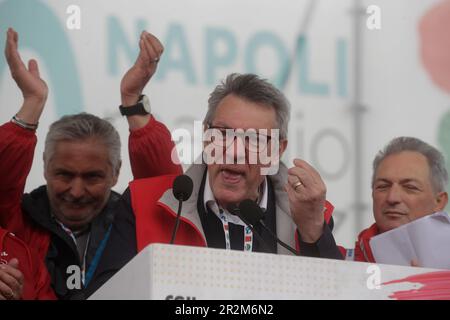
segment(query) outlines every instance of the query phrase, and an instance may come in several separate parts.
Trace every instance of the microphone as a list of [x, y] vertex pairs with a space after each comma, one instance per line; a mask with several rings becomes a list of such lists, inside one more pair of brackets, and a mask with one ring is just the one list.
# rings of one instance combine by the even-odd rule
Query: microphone
[[267, 231], [276, 242], [289, 251], [295, 255], [300, 255], [297, 251], [282, 241], [266, 226], [262, 220], [264, 217], [264, 213], [262, 209], [253, 201], [248, 199], [242, 201], [239, 205], [239, 209], [241, 214], [245, 220], [249, 221], [253, 226], [260, 225]]
[[193, 181], [189, 176], [185, 175], [179, 175], [174, 180], [172, 189], [174, 197], [179, 201], [177, 215], [174, 228], [172, 234], [170, 244], [174, 244], [176, 234], [178, 229], [181, 215], [182, 202], [183, 202], [189, 199], [192, 193], [193, 189]]
[[252, 221], [248, 221], [246, 217], [242, 215], [242, 212], [239, 207], [235, 205], [232, 205], [227, 207], [228, 212], [239, 217], [250, 229], [255, 236], [255, 237], [258, 241], [264, 248], [267, 252], [271, 252], [271, 250], [267, 244], [264, 240], [259, 234], [259, 233], [254, 230], [254, 225]]

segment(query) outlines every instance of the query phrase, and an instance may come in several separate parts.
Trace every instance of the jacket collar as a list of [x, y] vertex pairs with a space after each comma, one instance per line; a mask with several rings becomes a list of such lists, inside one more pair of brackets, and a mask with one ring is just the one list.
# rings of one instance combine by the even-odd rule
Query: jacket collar
[[[276, 233], [279, 238], [291, 246], [295, 248], [295, 238], [296, 226], [292, 218], [290, 213], [288, 196], [284, 188], [287, 181], [287, 168], [281, 161], [280, 163], [278, 174], [267, 177], [272, 180], [276, 201]], [[202, 180], [203, 175], [206, 168], [206, 164], [193, 164], [188, 169], [185, 174], [191, 178], [193, 182], [193, 192], [191, 196], [187, 201], [183, 202], [183, 208], [182, 219], [188, 219], [199, 230], [204, 239], [205, 237], [197, 207], [197, 201]], [[159, 200], [160, 205], [166, 206], [176, 213], [178, 208], [178, 201], [173, 194], [172, 189], [168, 189]], [[278, 253], [289, 254], [287, 250], [278, 245]]]
[[368, 228], [360, 232], [358, 236], [358, 240], [356, 248], [355, 256], [358, 255], [361, 257], [363, 257], [365, 261], [371, 262], [375, 262], [370, 246], [370, 242], [371, 238], [379, 234], [379, 230], [376, 224], [377, 223], [374, 223]]

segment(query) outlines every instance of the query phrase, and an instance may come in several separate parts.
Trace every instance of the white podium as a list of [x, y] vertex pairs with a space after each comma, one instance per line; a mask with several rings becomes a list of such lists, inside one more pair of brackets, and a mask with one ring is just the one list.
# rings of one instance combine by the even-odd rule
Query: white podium
[[238, 251], [171, 245], [154, 244], [149, 246], [134, 258], [102, 287], [92, 295], [90, 299], [220, 299], [226, 300], [247, 299], [388, 299], [426, 299], [433, 298], [450, 299], [450, 271], [364, 263], [260, 253], [250, 253]]

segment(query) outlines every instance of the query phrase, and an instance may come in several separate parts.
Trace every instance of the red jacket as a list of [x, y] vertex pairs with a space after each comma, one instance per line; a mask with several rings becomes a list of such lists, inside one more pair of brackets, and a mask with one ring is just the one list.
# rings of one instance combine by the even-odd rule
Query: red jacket
[[[165, 204], [159, 201], [163, 194], [172, 188], [172, 184], [177, 175], [167, 175], [164, 176], [146, 179], [136, 180], [130, 183], [130, 190], [132, 207], [136, 220], [136, 230], [137, 250], [139, 252], [151, 243], [169, 243], [171, 238], [171, 232], [174, 226], [177, 212]], [[190, 219], [182, 215], [180, 218], [180, 223], [174, 244], [207, 247], [206, 241], [202, 232]]]
[[374, 263], [375, 261], [373, 254], [371, 250], [369, 242], [370, 242], [371, 238], [379, 234], [379, 230], [375, 223], [367, 229], [365, 229], [359, 233], [358, 238], [355, 244], [355, 249], [345, 249], [341, 247], [340, 248], [341, 251], [346, 258], [346, 260], [349, 260], [365, 262], [370, 262]]
[[[175, 222], [178, 202], [174, 197], [171, 188], [176, 174], [137, 180], [130, 183], [131, 202], [136, 221], [136, 235], [138, 252], [151, 243], [169, 243]], [[192, 178], [194, 185], [192, 196], [184, 203], [178, 231], [176, 237], [175, 244], [194, 246], [207, 246], [200, 219], [197, 210], [197, 202], [200, 179], [205, 166], [199, 165], [194, 165], [185, 173]], [[283, 196], [279, 183], [285, 178], [280, 176], [271, 176], [277, 196], [277, 230], [283, 230], [277, 236], [299, 251], [299, 241], [295, 225], [289, 215], [289, 205], [287, 201], [287, 195]], [[324, 213], [326, 222], [330, 220], [333, 208], [327, 201]], [[288, 252], [283, 248], [279, 248], [283, 252]], [[280, 166], [280, 171], [284, 170]]]
[[19, 260], [19, 268], [24, 276], [24, 285], [22, 298], [27, 300], [36, 299], [42, 300], [57, 299], [51, 287], [51, 280], [44, 264], [35, 253], [31, 251], [25, 243], [10, 233], [5, 230], [0, 228], [0, 263], [8, 263], [11, 259], [15, 258]]
[[[26, 215], [22, 213], [21, 202], [26, 180], [32, 165], [33, 157], [37, 139], [34, 132], [19, 127], [9, 122], [0, 127], [0, 175], [1, 179], [0, 192], [0, 226], [12, 232], [38, 253], [40, 261], [45, 261], [51, 240], [50, 233], [46, 230], [33, 224]], [[139, 178], [173, 173], [178, 174], [182, 173], [182, 167], [171, 162], [171, 153], [174, 145], [171, 140], [170, 133], [164, 125], [152, 117], [147, 125], [143, 128], [130, 132], [129, 141], [129, 150], [131, 166], [135, 178]]]

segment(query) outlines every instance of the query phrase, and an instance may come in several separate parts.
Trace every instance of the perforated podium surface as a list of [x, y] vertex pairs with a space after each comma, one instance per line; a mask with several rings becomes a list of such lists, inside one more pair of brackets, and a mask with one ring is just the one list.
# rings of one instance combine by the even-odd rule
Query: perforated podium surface
[[[306, 299], [405, 299], [418, 297], [427, 298], [430, 293], [430, 283], [436, 283], [436, 279], [449, 279], [450, 271], [374, 264], [261, 253], [251, 253], [238, 251], [158, 244], [154, 244], [149, 246], [133, 259], [89, 299], [165, 299], [175, 297], [182, 297], [188, 299]], [[450, 289], [447, 297], [450, 298]]]

